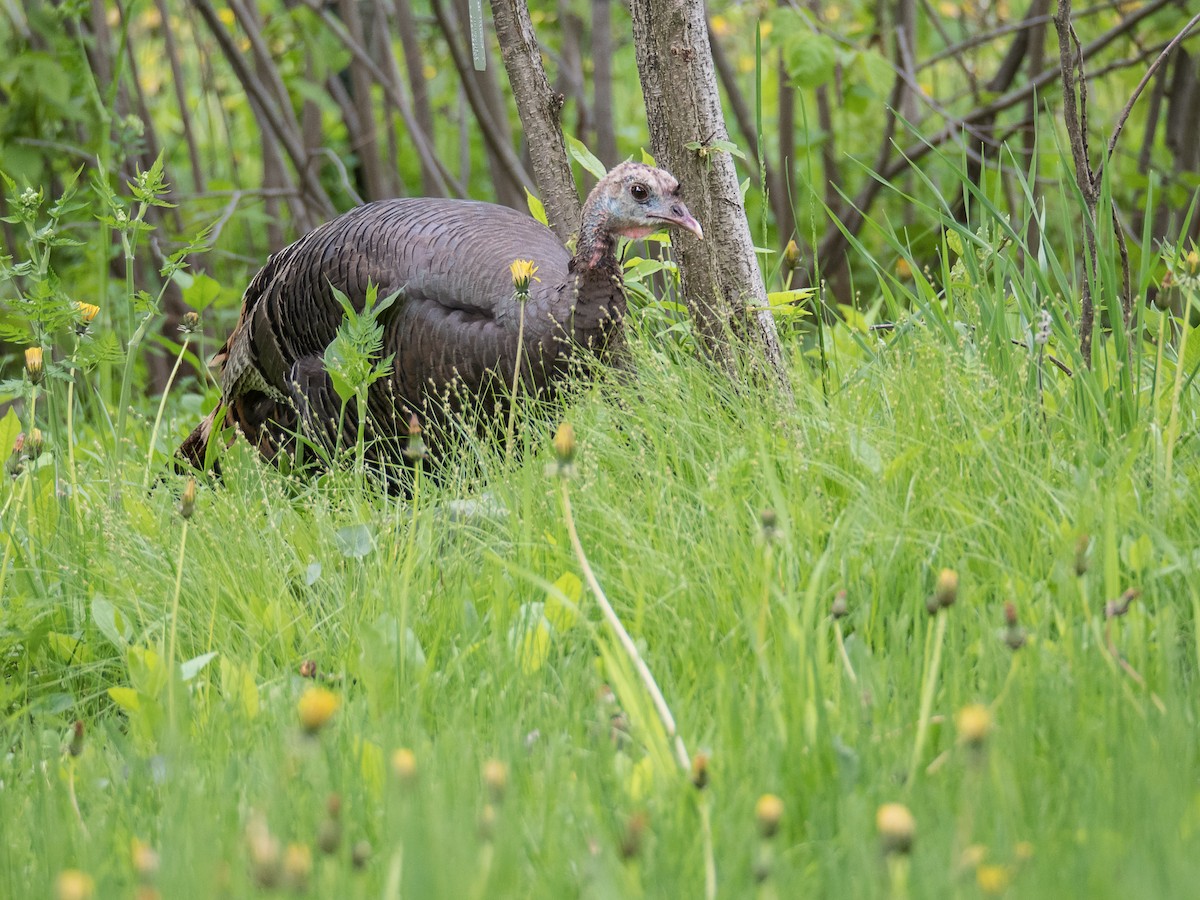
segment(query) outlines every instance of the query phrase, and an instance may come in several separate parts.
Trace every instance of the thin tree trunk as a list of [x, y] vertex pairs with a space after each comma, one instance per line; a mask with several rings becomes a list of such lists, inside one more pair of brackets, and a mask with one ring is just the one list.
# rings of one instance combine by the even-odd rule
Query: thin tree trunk
[[781, 350], [744, 209], [732, 157], [727, 153], [709, 149], [713, 141], [728, 140], [709, 41], [703, 0], [632, 0], [631, 9], [638, 66], [645, 100], [652, 150], [657, 161], [680, 179], [687, 202], [710, 236], [704, 243], [687, 234], [672, 239], [680, 258], [683, 292], [698, 335], [710, 356], [733, 372], [734, 355], [730, 334], [748, 338], [763, 354], [781, 383], [787, 385]]
[[[357, 114], [358, 130], [349, 134], [350, 145], [358, 160], [358, 168], [362, 176], [360, 191], [366, 200], [379, 200], [391, 194], [382, 170], [375, 121], [375, 112], [371, 97], [372, 77], [362, 60], [352, 57], [349, 66], [349, 73], [351, 97]], [[360, 14], [358, 0], [341, 0], [338, 7], [340, 16], [351, 39], [366, 51], [367, 43]]]
[[612, 84], [612, 66], [613, 46], [611, 0], [592, 0], [592, 23], [593, 95], [592, 108], [595, 137], [594, 151], [600, 160], [609, 168], [618, 162], [618, 154], [614, 123]]
[[160, 17], [165, 51], [171, 68], [173, 84], [180, 113], [183, 135], [188, 151], [192, 174], [192, 185], [195, 192], [200, 193], [205, 190], [204, 168], [200, 159], [199, 150], [192, 124], [192, 116], [186, 94], [186, 83], [181, 64], [167, 5], [166, 0], [154, 0]]
[[563, 242], [579, 227], [581, 206], [572, 174], [560, 125], [563, 97], [552, 89], [542, 66], [540, 52], [524, 0], [491, 0], [494, 21], [504, 63], [530, 150], [535, 179], [551, 227]]
[[463, 48], [453, 9], [447, 9], [447, 0], [432, 0], [433, 9], [469, 102], [485, 142], [497, 197], [503, 202], [517, 194], [520, 198], [520, 206], [524, 207], [523, 187], [536, 182], [528, 174], [512, 146], [506, 120], [502, 125], [493, 121], [488, 101], [478, 82], [472, 77], [473, 67]]
[[[418, 125], [432, 142], [435, 134], [433, 117], [430, 105], [424, 70], [424, 59], [417, 33], [417, 24], [409, 0], [395, 0], [394, 7], [411, 97], [413, 115]], [[421, 162], [421, 178], [422, 192], [427, 196], [436, 196], [441, 192], [433, 170], [423, 156]]]

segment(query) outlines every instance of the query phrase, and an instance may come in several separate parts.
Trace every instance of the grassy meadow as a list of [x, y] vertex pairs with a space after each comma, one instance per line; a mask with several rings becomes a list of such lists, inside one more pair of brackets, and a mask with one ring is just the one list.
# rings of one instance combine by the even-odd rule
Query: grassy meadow
[[[879, 297], [899, 296], [910, 310], [881, 331], [851, 316], [822, 333], [824, 352], [792, 340], [794, 400], [746, 378], [738, 385], [654, 334], [634, 338], [637, 378], [580, 387], [562, 411], [519, 416], [520, 455], [476, 443], [406, 497], [387, 497], [346, 470], [312, 480], [280, 474], [239, 443], [225, 455], [223, 481], [200, 481], [189, 519], [180, 514], [186, 479], [149, 450], [152, 432], [164, 452], [197, 419], [199, 394], [173, 398], [156, 429], [156, 403], [132, 410], [121, 445], [99, 419], [65, 432], [63, 382], [46, 379], [33, 409], [46, 443], [0, 485], [4, 742], [0, 771], [0, 896], [259, 896], [272, 891], [355, 897], [698, 897], [714, 884], [720, 896], [1190, 896], [1199, 880], [1200, 467], [1195, 450], [1196, 389], [1172, 342], [1160, 354], [1115, 332], [1099, 341], [1096, 367], [1067, 375], [1048, 361], [1051, 350], [1072, 361], [1067, 326], [1026, 313], [997, 284], [1024, 295], [1013, 267], [1002, 276], [978, 271], [949, 297], [925, 282], [881, 276]], [[599, 612], [590, 572], [614, 607], [672, 712], [685, 750], [673, 745], [629, 656]], [[557, 461], [549, 439], [560, 416], [572, 423], [577, 445], [569, 466]], [[1174, 318], [1148, 308], [1146, 328], [1169, 329]], [[1180, 285], [1196, 267], [1179, 257]]]

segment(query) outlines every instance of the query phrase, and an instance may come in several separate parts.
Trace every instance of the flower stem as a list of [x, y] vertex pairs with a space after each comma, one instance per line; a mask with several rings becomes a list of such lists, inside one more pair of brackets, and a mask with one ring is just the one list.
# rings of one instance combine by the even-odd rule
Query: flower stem
[[168, 677], [168, 721], [173, 724], [175, 720], [175, 698], [176, 666], [175, 662], [178, 616], [180, 603], [182, 575], [185, 559], [185, 553], [189, 522], [187, 518], [183, 519], [170, 620], [169, 635], [166, 662]]
[[[168, 395], [181, 366], [189, 344], [190, 336], [185, 336], [179, 353], [162, 393], [150, 436], [143, 482], [143, 490], [148, 490], [150, 481], [150, 476], [157, 436], [161, 424]], [[72, 475], [74, 470], [72, 461]]]
[[943, 610], [937, 614], [936, 632], [933, 638], [932, 657], [923, 682], [917, 731], [907, 779], [909, 787], [913, 784], [927, 736], [938, 678], [941, 658], [948, 618], [947, 613]]

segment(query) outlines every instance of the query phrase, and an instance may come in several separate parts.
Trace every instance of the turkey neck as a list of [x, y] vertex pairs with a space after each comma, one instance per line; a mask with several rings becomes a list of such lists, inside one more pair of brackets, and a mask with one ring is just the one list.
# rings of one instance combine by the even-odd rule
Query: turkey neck
[[619, 342], [613, 340], [627, 309], [621, 266], [615, 255], [616, 236], [607, 228], [605, 210], [590, 203], [584, 210], [576, 253], [570, 263], [569, 270], [574, 276], [575, 295], [571, 328], [575, 342], [604, 356], [609, 356]]

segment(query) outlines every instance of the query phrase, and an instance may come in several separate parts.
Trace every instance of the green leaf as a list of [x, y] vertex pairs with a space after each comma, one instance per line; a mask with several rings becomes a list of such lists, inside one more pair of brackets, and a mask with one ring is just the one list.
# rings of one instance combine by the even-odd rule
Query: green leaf
[[544, 617], [556, 631], [561, 632], [568, 630], [575, 624], [579, 614], [579, 602], [582, 595], [582, 582], [574, 573], [566, 572], [556, 580], [552, 590], [548, 591], [544, 609]]
[[607, 174], [607, 170], [601, 161], [591, 153], [581, 141], [574, 137], [566, 136], [566, 140], [570, 154], [584, 169], [600, 180]]
[[181, 663], [180, 668], [181, 679], [185, 682], [190, 681], [212, 661], [219, 654], [215, 651], [211, 651]]
[[365, 523], [339, 528], [335, 533], [334, 537], [335, 543], [344, 557], [348, 558], [361, 559], [370, 553], [373, 548], [372, 534], [370, 529]]
[[221, 292], [221, 286], [216, 280], [205, 274], [199, 273], [192, 275], [181, 271], [175, 274], [175, 279], [179, 281], [184, 278], [190, 278], [190, 284], [182, 285], [182, 295], [185, 302], [195, 310], [203, 310], [219, 297]]
[[6, 458], [13, 448], [16, 440], [22, 429], [21, 424], [13, 406], [9, 406], [7, 412], [0, 420], [0, 458]]
[[549, 225], [544, 205], [537, 196], [525, 188], [528, 209], [535, 220], [548, 227]]
[[141, 703], [139, 695], [137, 691], [128, 687], [110, 687], [107, 692], [111, 700], [127, 713], [137, 713], [141, 708]]
[[831, 38], [803, 27], [792, 32], [787, 38], [784, 51], [786, 69], [794, 84], [801, 88], [813, 88], [823, 85], [832, 79], [837, 65], [837, 45]]
[[92, 599], [91, 610], [94, 623], [103, 636], [119, 650], [125, 651], [129, 640], [132, 636], [132, 629], [117, 609], [101, 595], [97, 595]]

